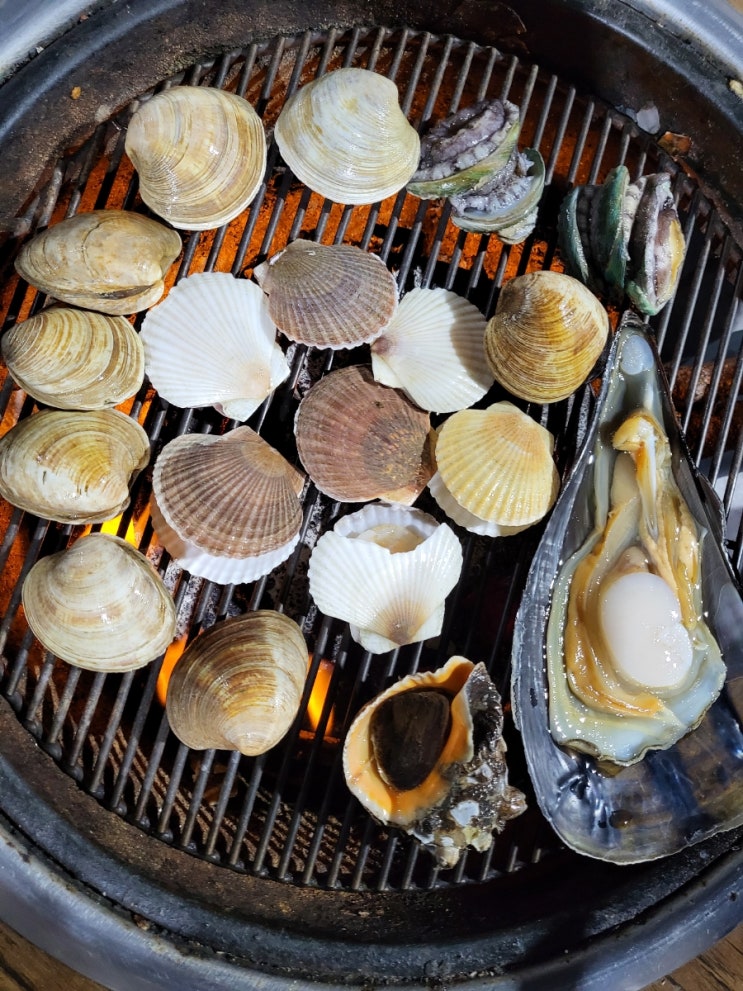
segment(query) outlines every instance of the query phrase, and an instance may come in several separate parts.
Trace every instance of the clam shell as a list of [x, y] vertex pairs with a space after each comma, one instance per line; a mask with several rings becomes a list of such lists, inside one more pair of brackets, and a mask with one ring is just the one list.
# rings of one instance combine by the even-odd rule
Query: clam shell
[[237, 420], [246, 420], [289, 374], [289, 367], [276, 339], [276, 329], [267, 312], [260, 289], [253, 283], [235, 278], [229, 273], [210, 272], [191, 275], [176, 284], [163, 302], [149, 311], [144, 318], [141, 331], [147, 375], [163, 399], [183, 408], [215, 405], [224, 415]]
[[44, 518], [66, 523], [92, 523], [105, 521], [122, 512], [129, 502], [129, 488], [133, 480], [149, 461], [149, 438], [138, 422], [116, 410], [105, 409], [90, 411], [43, 410], [19, 422], [0, 439], [0, 495], [14, 505]]
[[165, 225], [134, 212], [119, 210], [97, 210], [67, 218], [35, 236], [23, 246], [15, 262], [16, 271], [32, 286], [66, 303], [110, 314], [129, 314], [148, 308], [160, 298], [164, 291], [163, 278], [181, 250], [180, 236]]
[[295, 422], [295, 433], [299, 455], [304, 467], [318, 488], [333, 499], [349, 502], [363, 502], [381, 497], [393, 502], [412, 503], [424, 488], [433, 471], [429, 440], [430, 423], [428, 414], [416, 408], [401, 392], [376, 383], [368, 366], [350, 366], [331, 372], [313, 386], [299, 405]]
[[486, 320], [475, 305], [453, 292], [442, 288], [414, 288], [401, 299], [396, 315], [371, 346], [373, 375], [375, 379], [385, 385], [399, 388], [422, 409], [440, 413], [456, 411], [470, 406], [483, 397], [494, 382], [485, 360], [484, 339]]
[[46, 309], [9, 329], [1, 339], [2, 356], [13, 378], [27, 393], [41, 403], [61, 409], [80, 410], [100, 409], [115, 406], [138, 391], [144, 377], [144, 352], [139, 335], [123, 316], [110, 316], [89, 311], [60, 306]]
[[140, 195], [150, 208], [177, 228], [205, 230], [226, 224], [240, 214], [254, 198], [262, 182], [266, 166], [266, 139], [262, 121], [249, 102], [237, 95], [213, 88], [176, 86], [157, 94], [141, 105], [132, 117], [127, 130], [125, 149], [138, 172]]
[[462, 565], [462, 552], [459, 540], [447, 524], [440, 524], [430, 515], [405, 507], [374, 504], [342, 518], [333, 529], [320, 537], [310, 557], [309, 572], [310, 592], [321, 612], [349, 622], [352, 635], [367, 650], [378, 653], [435, 636], [441, 631], [446, 597], [458, 581]]
[[609, 332], [609, 317], [600, 301], [579, 280], [559, 272], [541, 270], [515, 277], [503, 284], [494, 315], [486, 327], [485, 346], [488, 364], [496, 380], [514, 395], [531, 402], [548, 403], [565, 399], [585, 381], [603, 351]]
[[335, 349], [360, 345], [376, 339], [392, 318], [397, 307], [397, 285], [394, 277], [380, 258], [355, 246], [342, 244], [324, 245], [304, 240], [297, 240], [256, 268], [253, 274], [266, 295], [269, 314], [280, 330], [291, 340], [318, 347]]
[[222, 621], [199, 635], [188, 646], [174, 667], [167, 689], [166, 709], [171, 728], [181, 742], [195, 749], [220, 749], [235, 750], [249, 756], [261, 754], [277, 744], [289, 729], [299, 709], [308, 665], [308, 650], [301, 628], [286, 615], [269, 610], [259, 610]]
[[417, 168], [420, 152], [420, 138], [400, 108], [396, 84], [386, 77], [367, 69], [347, 67], [338, 69], [304, 85], [286, 101], [275, 125], [275, 137], [282, 156], [295, 175], [312, 190], [332, 200], [346, 204], [370, 204], [396, 193], [405, 186]]
[[125, 541], [111, 534], [93, 533], [79, 539], [66, 550], [40, 559], [31, 568], [23, 584], [22, 598], [25, 615], [32, 632], [47, 650], [71, 664], [91, 671], [122, 672], [142, 667], [165, 651], [175, 635], [176, 613], [174, 603], [162, 580], [145, 556]]

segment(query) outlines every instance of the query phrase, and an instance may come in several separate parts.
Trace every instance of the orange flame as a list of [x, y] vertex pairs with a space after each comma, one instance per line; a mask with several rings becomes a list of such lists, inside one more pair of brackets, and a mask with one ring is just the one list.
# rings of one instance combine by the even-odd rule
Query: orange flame
[[160, 704], [164, 707], [166, 703], [167, 689], [172, 672], [177, 662], [183, 653], [186, 647], [187, 635], [185, 634], [178, 639], [172, 642], [166, 650], [156, 684], [156, 693]]
[[[312, 731], [316, 731], [322, 716], [334, 669], [334, 665], [332, 661], [322, 658], [319, 663], [314, 682], [306, 708], [307, 718]], [[333, 706], [328, 715], [324, 733], [326, 739], [332, 736], [335, 719], [335, 710]]]

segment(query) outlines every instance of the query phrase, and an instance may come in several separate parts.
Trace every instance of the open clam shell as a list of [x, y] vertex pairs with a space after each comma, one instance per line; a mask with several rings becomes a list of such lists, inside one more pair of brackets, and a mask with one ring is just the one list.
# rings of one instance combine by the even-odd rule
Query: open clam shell
[[146, 314], [141, 329], [147, 375], [163, 399], [183, 408], [214, 405], [226, 416], [241, 421], [247, 419], [289, 374], [289, 367], [283, 352], [276, 341], [276, 327], [265, 308], [262, 291], [255, 284], [222, 272], [195, 273], [175, 285], [165, 300]]
[[[553, 511], [531, 569], [515, 625], [512, 696], [515, 717], [522, 734], [530, 774], [542, 812], [566, 844], [584, 854], [619, 863], [639, 862], [664, 856], [743, 822], [743, 640], [743, 605], [739, 586], [717, 537], [717, 514], [689, 456], [678, 427], [660, 363], [651, 340], [634, 317], [627, 316], [614, 342], [596, 412], [582, 452]], [[550, 709], [561, 697], [551, 692], [546, 661], [551, 655], [551, 637], [559, 633], [563, 583], [561, 574], [569, 575], [582, 547], [590, 545], [598, 518], [603, 519], [605, 494], [610, 484], [602, 445], [620, 423], [639, 408], [649, 410], [668, 436], [674, 481], [696, 524], [700, 538], [699, 570], [704, 619], [719, 647], [728, 672], [722, 692], [697, 725], [669, 746], [650, 750], [629, 765], [608, 767], [594, 756], [556, 742], [550, 729]], [[682, 686], [681, 703], [696, 684], [696, 678]], [[690, 544], [675, 540], [680, 552]]]
[[31, 630], [46, 649], [72, 665], [93, 671], [124, 672], [144, 666], [165, 651], [175, 635], [176, 612], [173, 600], [161, 579], [145, 556], [125, 541], [111, 534], [92, 533], [77, 540], [70, 548], [37, 561], [26, 576], [22, 591], [24, 611]]

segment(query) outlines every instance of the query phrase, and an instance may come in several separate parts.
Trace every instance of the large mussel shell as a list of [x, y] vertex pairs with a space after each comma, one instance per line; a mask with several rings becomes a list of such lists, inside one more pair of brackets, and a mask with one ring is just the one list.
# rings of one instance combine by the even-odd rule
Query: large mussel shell
[[[578, 852], [620, 864], [660, 858], [743, 822], [743, 638], [743, 599], [731, 566], [715, 535], [720, 530], [715, 507], [689, 456], [675, 418], [668, 389], [655, 348], [635, 316], [626, 315], [613, 344], [598, 405], [581, 454], [552, 513], [530, 571], [514, 631], [512, 700], [516, 722], [521, 731], [530, 774], [541, 810], [563, 841]], [[723, 691], [698, 726], [668, 749], [652, 750], [631, 766], [606, 768], [592, 757], [557, 745], [550, 734], [545, 648], [554, 579], [563, 561], [583, 544], [592, 529], [595, 447], [599, 434], [619, 412], [647, 402], [649, 390], [656, 394], [673, 454], [675, 481], [701, 529], [707, 530], [702, 543], [702, 593], [707, 621], [719, 644], [729, 673]], [[653, 356], [653, 365], [631, 375], [625, 357], [627, 346], [636, 347], [638, 337]]]

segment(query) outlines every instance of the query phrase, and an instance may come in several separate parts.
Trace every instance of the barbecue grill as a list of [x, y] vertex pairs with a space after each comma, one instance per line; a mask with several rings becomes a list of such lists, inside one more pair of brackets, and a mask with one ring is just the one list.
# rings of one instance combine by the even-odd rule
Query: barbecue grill
[[[302, 541], [287, 563], [256, 583], [222, 587], [182, 572], [158, 546], [149, 514], [151, 467], [134, 484], [130, 508], [104, 528], [130, 540], [155, 560], [179, 607], [176, 650], [220, 619], [258, 608], [281, 609], [302, 625], [313, 655], [299, 715], [284, 741], [262, 757], [187, 749], [171, 733], [161, 700], [164, 659], [125, 675], [98, 675], [71, 667], [44, 652], [26, 627], [20, 604], [21, 581], [38, 558], [70, 545], [86, 528], [47, 522], [2, 505], [0, 739], [0, 916], [27, 938], [80, 972], [114, 989], [199, 988], [639, 988], [708, 947], [742, 921], [740, 830], [725, 832], [663, 860], [619, 868], [566, 850], [539, 815], [508, 706], [512, 626], [541, 526], [499, 541], [462, 533], [465, 565], [438, 639], [375, 657], [362, 650], [343, 623], [318, 614], [307, 591], [307, 556], [316, 537], [348, 509], [306, 486]], [[46, 300], [13, 274], [12, 260], [28, 237], [72, 213], [114, 206], [145, 212], [124, 146], [127, 123], [141, 98], [170, 85], [215, 86], [245, 95], [263, 118], [268, 136], [287, 96], [314, 77], [345, 65], [368, 67], [395, 80], [405, 114], [417, 127], [484, 96], [508, 98], [522, 109], [521, 143], [540, 149], [547, 169], [535, 232], [520, 246], [455, 229], [443, 204], [401, 194], [371, 206], [348, 207], [326, 201], [293, 178], [271, 141], [265, 182], [247, 211], [221, 229], [189, 235], [167, 286], [192, 272], [219, 270], [250, 278], [255, 266], [296, 238], [356, 244], [382, 257], [404, 291], [418, 284], [455, 290], [491, 316], [503, 282], [525, 271], [562, 266], [556, 232], [558, 203], [573, 183], [599, 181], [621, 161], [636, 175], [659, 169], [670, 172], [688, 247], [680, 288], [672, 304], [651, 320], [691, 451], [718, 492], [727, 522], [727, 548], [737, 570], [743, 555], [738, 483], [743, 452], [739, 399], [743, 365], [743, 176], [742, 25], [730, 10], [706, 5], [549, 3], [365, 4], [251, 4], [132, 0], [75, 7], [41, 29], [40, 51], [12, 70], [0, 91], [0, 317], [5, 328], [39, 310]], [[485, 662], [505, 701], [510, 780], [527, 794], [528, 812], [509, 823], [486, 854], [468, 851], [455, 868], [443, 871], [409, 836], [376, 824], [346, 790], [340, 762], [343, 734], [361, 705], [405, 673], [436, 667], [455, 652]], [[292, 423], [297, 400], [328, 369], [359, 357], [293, 347], [291, 376], [248, 422], [295, 463]], [[146, 383], [125, 410], [144, 424], [154, 451], [184, 432], [222, 433], [234, 426], [215, 410], [170, 407]], [[575, 460], [596, 395], [589, 384], [567, 401], [528, 412], [556, 434], [558, 467], [565, 474]], [[0, 392], [4, 429], [31, 413], [34, 403], [6, 376]]]

